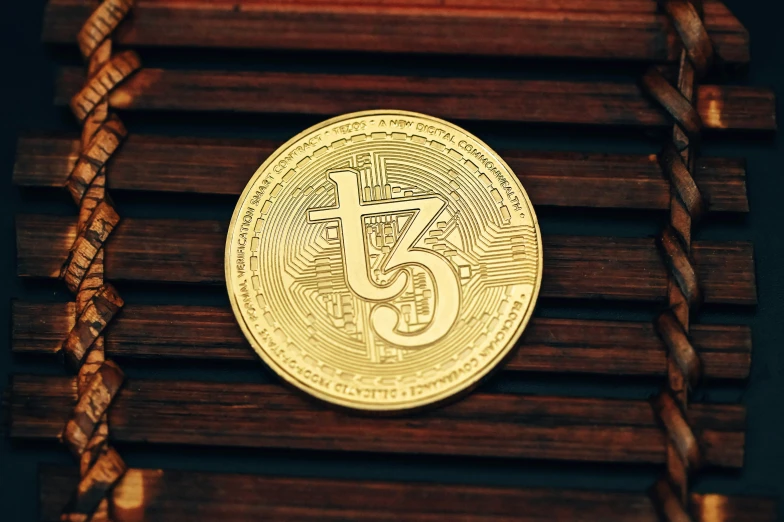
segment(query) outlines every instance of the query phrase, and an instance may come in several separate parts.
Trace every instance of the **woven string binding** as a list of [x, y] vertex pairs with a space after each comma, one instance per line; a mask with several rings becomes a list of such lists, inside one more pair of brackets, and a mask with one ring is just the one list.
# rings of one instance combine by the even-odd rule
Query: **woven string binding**
[[78, 373], [77, 384], [78, 402], [60, 438], [80, 461], [80, 481], [76, 491], [61, 517], [64, 522], [110, 521], [109, 492], [125, 472], [126, 467], [121, 457], [108, 443], [109, 428], [106, 413], [123, 382], [125, 376], [116, 364], [105, 358], [102, 332], [124, 303], [113, 287], [104, 281], [104, 244], [120, 219], [105, 189], [106, 164], [118, 148], [126, 135], [126, 130], [117, 116], [109, 112], [108, 95], [116, 86], [140, 68], [139, 56], [130, 51], [112, 55], [111, 35], [131, 9], [134, 0], [103, 0], [95, 9], [78, 35], [79, 48], [88, 64], [87, 80], [82, 90], [71, 100], [71, 108], [82, 126], [81, 152], [66, 185], [79, 209], [77, 236], [60, 273], [70, 290], [76, 294], [76, 311], [75, 324], [62, 346], [61, 353], [68, 366]]
[[695, 107], [696, 85], [713, 63], [713, 47], [702, 21], [702, 0], [660, 0], [660, 4], [674, 27], [682, 43], [677, 83], [672, 85], [660, 68], [653, 66], [643, 77], [643, 87], [671, 115], [675, 122], [671, 136], [659, 156], [660, 167], [670, 180], [672, 191], [669, 222], [660, 235], [661, 252], [669, 273], [668, 294], [669, 308], [656, 319], [654, 326], [668, 348], [668, 377], [666, 386], [652, 401], [653, 409], [668, 438], [666, 474], [652, 486], [651, 495], [662, 519], [668, 522], [686, 522], [692, 520], [689, 505], [689, 479], [700, 466], [702, 460], [698, 437], [694, 432], [688, 417], [688, 392], [698, 384], [701, 374], [700, 359], [689, 338], [690, 313], [696, 312], [703, 300], [690, 252], [692, 227], [704, 213], [706, 204], [692, 176], [702, 125], [701, 119]]

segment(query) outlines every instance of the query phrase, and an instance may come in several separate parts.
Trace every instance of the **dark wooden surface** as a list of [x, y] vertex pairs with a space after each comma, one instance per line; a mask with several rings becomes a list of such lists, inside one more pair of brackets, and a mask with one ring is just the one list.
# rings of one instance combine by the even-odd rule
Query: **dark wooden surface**
[[[554, 57], [659, 61], [676, 60], [678, 51], [675, 34], [665, 16], [658, 12], [655, 0], [482, 0], [394, 0], [284, 1], [244, 0], [139, 0], [131, 19], [121, 27], [117, 37], [118, 43], [134, 46], [155, 46], [321, 50], [492, 55], [497, 56]], [[707, 28], [720, 56], [728, 63], [748, 63], [748, 35], [745, 29], [721, 2], [710, 0], [705, 2]], [[90, 10], [79, 0], [49, 0], [43, 30], [45, 41], [73, 45], [74, 37]]]
[[[366, 521], [407, 522], [514, 522], [551, 522], [555, 520], [567, 520], [571, 522], [659, 522], [649, 498], [645, 494], [533, 488], [500, 488], [393, 482], [334, 480], [269, 476], [188, 472], [154, 469], [131, 469], [113, 492], [115, 503], [114, 517], [117, 522], [137, 522], [141, 520], [176, 522], [207, 521], [239, 522], [248, 520], [322, 522]], [[692, 494], [690, 507], [694, 522], [715, 522], [716, 507], [721, 505], [725, 520], [744, 520], [750, 522], [768, 522], [775, 517], [776, 506], [772, 499]], [[60, 508], [67, 502], [76, 476], [75, 469], [47, 466], [40, 470], [42, 522], [59, 522]], [[142, 500], [133, 494], [139, 487], [143, 490]]]
[[[424, 414], [392, 418], [363, 417], [330, 409], [277, 385], [206, 382], [151, 380], [128, 380], [109, 412], [110, 438], [116, 442], [288, 449], [494, 457], [613, 463], [662, 464], [666, 458], [665, 444], [667, 439], [647, 401], [473, 393], [455, 403]], [[12, 438], [56, 441], [77, 399], [73, 378], [15, 375], [10, 388], [10, 434]], [[743, 466], [745, 414], [743, 406], [728, 404], [693, 404], [688, 412], [697, 430], [706, 465], [735, 468]]]
[[[504, 371], [515, 372], [569, 373], [601, 375], [621, 375], [663, 377], [666, 373], [665, 347], [655, 333], [651, 323], [566, 319], [534, 318], [529, 324], [516, 350], [504, 366]], [[219, 307], [138, 305], [129, 303], [110, 326], [105, 339], [106, 350], [110, 357], [142, 359], [155, 363], [165, 360], [238, 361], [246, 362], [257, 361], [258, 357], [245, 340], [230, 309]], [[74, 322], [73, 304], [63, 303], [14, 302], [12, 309], [12, 350], [19, 354], [51, 355], [58, 351]], [[748, 376], [751, 359], [751, 332], [746, 326], [695, 325], [690, 334], [700, 353], [704, 379], [741, 380]]]
[[[518, 0], [514, 9], [500, 0], [479, 0], [491, 14], [455, 6], [450, 12], [453, 31], [480, 22], [490, 30], [452, 34], [450, 47], [437, 43], [429, 0], [395, 0], [396, 5], [352, 6], [353, 0], [289, 1], [312, 26], [298, 33], [272, 3], [255, 0], [140, 0], [136, 16], [123, 30], [119, 40], [152, 54], [157, 46], [280, 49], [355, 50], [360, 44], [374, 51], [543, 56], [555, 51], [564, 57], [671, 61], [678, 55], [672, 32], [652, 1]], [[321, 74], [259, 75], [234, 72], [216, 81], [217, 72], [147, 70], [111, 99], [117, 108], [165, 110], [167, 119], [192, 110], [277, 113], [272, 97], [279, 97], [288, 112], [331, 114], [362, 104], [387, 102], [423, 108], [427, 96], [448, 94], [436, 108], [449, 118], [663, 128], [669, 123], [630, 82], [622, 84], [473, 80], [446, 81], [417, 79], [381, 86], [395, 77], [340, 78]], [[464, 414], [450, 413], [426, 423], [419, 418], [392, 434], [406, 440], [410, 432], [450, 436], [464, 422], [484, 424], [479, 437], [512, 436], [486, 451], [569, 461], [574, 457], [613, 462], [663, 462], [660, 426], [639, 416], [650, 407], [642, 400], [558, 399], [585, 414], [558, 413], [540, 396], [534, 413], [513, 396], [502, 394]], [[278, 395], [276, 386], [146, 381], [133, 377], [120, 404], [118, 441], [164, 441], [164, 454], [180, 435], [206, 455], [205, 445], [255, 444], [240, 412]], [[111, 168], [111, 190], [234, 195], [273, 144], [242, 140], [162, 139], [133, 133]], [[669, 190], [649, 157], [505, 152], [539, 206], [665, 209]], [[281, 484], [281, 488], [313, 487], [341, 503], [330, 517], [364, 519], [369, 506], [390, 501], [382, 514], [415, 505], [411, 495], [426, 494], [447, 506], [506, 499], [492, 519], [552, 520], [563, 509], [586, 520], [654, 520], [644, 494], [515, 490], [511, 493], [457, 486], [421, 490], [368, 483], [372, 490], [338, 494], [332, 482]], [[254, 357], [238, 334], [228, 311], [224, 308], [139, 305], [132, 301], [107, 334], [107, 351], [130, 360], [145, 360], [145, 368], [164, 373], [194, 360], [250, 362]], [[535, 319], [523, 344], [528, 356], [510, 360], [511, 371], [656, 376], [664, 373], [664, 348], [645, 323]], [[651, 239], [571, 239], [555, 238], [556, 277], [547, 282], [547, 296], [590, 299], [593, 308], [604, 298], [663, 302], [665, 276]], [[108, 277], [119, 272], [121, 289], [136, 281], [221, 284], [223, 224], [199, 222], [195, 233], [173, 230], [171, 221], [130, 219], [110, 245]], [[151, 493], [143, 502], [158, 519], [195, 519], [199, 508], [207, 519], [243, 519], [265, 506], [251, 501], [281, 482], [264, 478], [167, 472], [155, 488], [149, 471], [133, 476]], [[748, 244], [711, 242], [699, 245], [696, 262], [706, 279], [710, 304], [755, 304], [754, 264]], [[701, 112], [710, 128], [770, 130], [775, 127], [773, 95], [762, 88], [708, 88], [701, 93]], [[744, 379], [750, 371], [750, 332], [746, 327], [698, 326], [692, 331], [709, 379]], [[22, 139], [15, 183], [33, 188], [61, 186], [74, 160], [73, 139], [57, 136]], [[27, 302], [15, 303], [13, 351], [18, 354], [36, 355], [53, 352], [69, 324], [66, 305]], [[698, 181], [718, 212], [747, 212], [743, 163], [712, 158], [702, 163]], [[718, 423], [733, 430], [706, 428], [708, 454], [739, 466], [745, 427], [738, 410], [698, 404], [693, 408], [699, 422]], [[72, 219], [56, 218], [52, 233], [35, 227], [19, 236], [23, 260], [43, 254], [42, 263], [27, 264], [47, 279], [55, 273], [72, 237]], [[720, 3], [706, 0], [708, 28], [724, 59], [736, 64], [748, 62], [748, 35]], [[27, 435], [51, 440], [70, 406], [41, 390], [14, 395], [28, 410]], [[769, 502], [710, 495], [694, 497], [694, 520], [710, 520], [718, 512], [746, 520], [771, 520], [776, 507]], [[296, 412], [318, 408], [284, 391], [272, 419], [254, 430], [288, 429], [284, 443], [299, 444], [313, 432]], [[75, 29], [85, 17], [83, 0], [50, 0], [45, 31], [46, 41], [72, 44]], [[44, 518], [54, 516], [73, 487], [75, 476], [49, 470], [42, 475]], [[281, 491], [281, 502], [258, 516], [325, 518]], [[45, 378], [49, 388], [73, 395], [73, 385], [58, 378]], [[169, 286], [147, 285], [153, 302], [164, 302]], [[66, 69], [64, 86], [82, 84], [82, 69]], [[204, 469], [223, 469], [231, 465], [216, 459], [187, 464]], [[224, 503], [229, 488], [248, 493], [248, 502]], [[220, 187], [205, 185], [217, 165], [227, 177]], [[372, 24], [387, 31], [383, 39], [360, 34]], [[545, 429], [544, 442], [530, 430], [517, 437], [517, 430], [529, 425]], [[758, 429], [751, 458], [772, 444], [760, 439]], [[496, 89], [487, 101], [469, 92], [474, 88]], [[556, 4], [570, 14], [561, 20], [547, 10]], [[131, 456], [148, 445], [127, 444], [122, 448]], [[323, 109], [317, 93], [328, 92], [334, 99]], [[428, 436], [428, 447], [404, 451], [441, 452]], [[118, 505], [132, 506], [139, 498], [122, 495]], [[216, 403], [204, 419], [190, 413]], [[445, 514], [428, 512], [426, 519], [449, 519], [449, 506]], [[312, 452], [290, 452], [293, 457], [307, 462]], [[363, 439], [359, 450], [384, 442]], [[190, 256], [204, 256], [205, 267], [197, 266]], [[572, 392], [567, 384], [545, 394]], [[316, 40], [311, 30], [316, 26], [327, 28]], [[329, 426], [342, 439], [346, 426]], [[425, 31], [413, 31], [414, 13]], [[383, 95], [366, 95], [365, 89], [384, 89]], [[222, 401], [226, 388], [241, 392]], [[760, 491], [744, 477], [745, 491]], [[233, 374], [219, 373], [218, 380], [235, 380]], [[469, 442], [451, 441], [470, 453]], [[424, 519], [414, 506], [410, 519]], [[744, 155], [714, 148], [719, 155]], [[763, 180], [754, 172], [758, 195]], [[332, 450], [321, 440], [314, 449]], [[716, 490], [708, 474], [706, 490]], [[201, 128], [192, 134], [216, 135]], [[359, 38], [345, 38], [347, 28]], [[464, 474], [458, 481], [477, 480]], [[619, 269], [619, 278], [605, 280]], [[251, 461], [259, 455], [245, 451]]]
[[[541, 295], [545, 297], [587, 299], [618, 299], [644, 301], [661, 301], [666, 295], [666, 274], [653, 238], [610, 238], [579, 236], [544, 236], [543, 241], [545, 270]], [[107, 277], [114, 281], [136, 281], [217, 284], [223, 284], [224, 273], [223, 262], [227, 223], [214, 221], [146, 220], [129, 218], [122, 221], [113, 233], [106, 246], [106, 263]], [[752, 246], [747, 242], [722, 242], [695, 242], [693, 253], [707, 303], [750, 305], [757, 301]], [[56, 278], [76, 234], [76, 222], [66, 217], [36, 215], [19, 215], [17, 219], [17, 260], [18, 274], [23, 277]]]
[[[143, 69], [113, 91], [109, 98], [111, 106], [119, 109], [185, 111], [212, 111], [333, 115], [379, 107], [391, 107], [425, 113], [449, 119], [661, 128], [671, 124], [668, 116], [631, 81], [625, 83], [381, 76], [346, 74], [315, 74], [235, 71], [204, 71], [161, 69]], [[757, 87], [704, 85], [697, 91], [697, 107], [706, 129], [757, 130], [772, 130], [776, 128], [774, 96], [770, 90]], [[62, 68], [58, 77], [56, 103], [66, 105], [83, 86], [84, 74], [82, 68]]]
[[[573, 152], [532, 152], [508, 150], [499, 152], [520, 179], [535, 206], [643, 209], [668, 209], [670, 200], [670, 188], [654, 155], [589, 154]], [[107, 184], [111, 190], [236, 195], [241, 193], [249, 177], [278, 146], [278, 142], [241, 140], [219, 140], [199, 138], [175, 138], [160, 136], [131, 135], [112, 159], [112, 174]], [[18, 143], [13, 182], [24, 187], [63, 187], [78, 157], [78, 142], [70, 136], [23, 136]], [[722, 158], [702, 158], [696, 173], [696, 181], [710, 203], [709, 210], [717, 212], [748, 212], [745, 181], [745, 166], [742, 160]], [[220, 173], [221, 183], [213, 183], [216, 171]]]

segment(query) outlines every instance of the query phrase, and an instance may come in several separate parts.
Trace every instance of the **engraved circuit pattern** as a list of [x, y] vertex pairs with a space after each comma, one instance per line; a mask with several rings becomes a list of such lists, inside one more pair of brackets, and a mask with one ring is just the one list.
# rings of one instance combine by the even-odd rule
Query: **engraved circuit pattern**
[[[469, 379], [474, 370], [503, 351], [527, 313], [537, 290], [541, 267], [540, 240], [530, 206], [504, 166], [493, 164], [493, 160], [473, 142], [450, 134], [439, 138], [416, 131], [405, 118], [360, 119], [364, 127], [391, 125], [390, 132], [352, 132], [349, 140], [328, 128], [313, 145], [259, 174], [254, 197], [247, 198], [248, 217], [247, 236], [239, 257], [248, 276], [246, 287], [240, 282], [241, 298], [257, 318], [256, 338], [282, 365], [311, 384], [366, 399], [379, 395], [405, 403], [418, 393], [435, 394]], [[423, 382], [429, 390], [411, 389], [412, 384]]]

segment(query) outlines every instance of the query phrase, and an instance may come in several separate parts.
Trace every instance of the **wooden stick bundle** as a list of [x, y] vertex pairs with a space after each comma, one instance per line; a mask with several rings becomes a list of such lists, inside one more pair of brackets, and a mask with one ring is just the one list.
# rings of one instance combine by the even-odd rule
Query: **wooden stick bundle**
[[[653, 155], [590, 154], [571, 152], [535, 152], [508, 150], [499, 152], [518, 176], [535, 206], [641, 209], [669, 209], [670, 187]], [[107, 183], [112, 190], [239, 195], [252, 174], [280, 144], [276, 142], [248, 140], [222, 140], [198, 138], [131, 135], [112, 159], [112, 176]], [[61, 136], [24, 136], [18, 142], [14, 179], [16, 185], [29, 187], [63, 187], [79, 156], [77, 143], [73, 138]], [[699, 187], [710, 201], [712, 212], [748, 212], [745, 181], [745, 165], [741, 160], [722, 158], [701, 158], [696, 177]], [[216, 172], [220, 173], [221, 183], [214, 182]]]
[[[669, 437], [648, 401], [474, 393], [462, 401], [428, 413], [399, 419], [369, 419], [331, 410], [275, 385], [130, 380], [109, 412], [112, 441], [193, 446], [421, 454], [655, 465], [666, 464]], [[191, 47], [415, 53], [676, 63], [683, 53], [678, 33], [654, 0], [243, 0], [137, 0], [132, 16], [112, 37], [120, 44], [150, 47]], [[265, 72], [232, 72], [144, 69], [100, 100], [115, 109], [329, 115], [380, 106], [427, 112], [451, 119], [662, 130], [671, 126], [671, 117], [634, 83], [407, 77]], [[658, 520], [650, 498], [639, 494], [366, 483], [132, 469], [111, 493], [112, 515], [116, 520], [220, 518], [231, 521], [249, 518], [439, 520], [462, 516], [477, 520]], [[671, 207], [671, 188], [654, 156], [514, 152], [503, 152], [538, 206], [665, 210]], [[535, 317], [506, 367], [507, 371], [660, 377], [668, 373], [667, 349], [650, 324]], [[111, 159], [110, 188], [118, 190], [236, 195], [276, 143], [139, 136], [133, 134]], [[652, 238], [547, 236], [543, 297], [599, 302], [603, 299], [664, 303], [668, 296], [668, 275]], [[225, 222], [127, 219], [115, 229], [106, 247], [106, 277], [123, 282], [222, 284]], [[153, 360], [255, 361], [228, 308], [137, 305], [130, 303], [105, 332], [105, 349], [113, 356]], [[74, 409], [78, 388], [72, 378], [17, 375], [10, 389], [11, 436], [20, 439], [55, 440]], [[757, 301], [751, 245], [744, 242], [693, 242], [691, 253], [707, 304], [751, 305]], [[706, 85], [695, 91], [695, 107], [707, 130], [775, 130], [775, 101], [769, 89]], [[19, 275], [55, 279], [77, 234], [74, 220], [51, 216], [20, 216], [17, 221]], [[743, 461], [745, 410], [740, 405], [689, 404], [688, 416], [706, 465], [739, 469]], [[693, 324], [689, 331], [706, 379], [744, 380], [749, 374], [751, 341], [748, 327]], [[15, 183], [30, 187], [64, 187], [81, 151], [79, 142], [63, 135], [20, 139]], [[74, 325], [75, 303], [14, 303], [13, 352], [42, 355], [56, 352]], [[732, 159], [701, 159], [693, 173], [713, 212], [748, 212], [744, 165]], [[773, 502], [712, 495], [689, 495], [683, 505], [695, 522], [726, 518], [760, 521], [776, 516]], [[748, 34], [720, 1], [705, 0], [705, 25], [717, 54], [727, 65], [748, 63]], [[91, 10], [83, 0], [50, 0], [46, 8], [45, 41], [70, 44]], [[48, 467], [42, 474], [43, 519], [57, 519], [78, 478], [69, 470]], [[85, 85], [82, 69], [61, 68], [56, 103], [65, 104]]]
[[[638, 464], [664, 464], [666, 440], [648, 401], [474, 393], [455, 403], [424, 414], [394, 418], [363, 417], [334, 410], [277, 385], [153, 380], [130, 381], [119, 393], [109, 413], [110, 437], [117, 442], [321, 450], [493, 457]], [[12, 381], [10, 403], [10, 429], [12, 438], [56, 440], [76, 399], [75, 381], [71, 378], [16, 375]], [[698, 429], [700, 443], [705, 449], [705, 463], [710, 466], [737, 468], [743, 465], [745, 412], [743, 405], [694, 404], [690, 409], [691, 420]]]
[[[675, 30], [653, 0], [481, 0], [396, 0], [392, 2], [380, 0], [188, 0], [138, 0], [132, 19], [121, 26], [115, 38], [122, 45], [297, 50], [491, 55], [496, 56], [613, 60], [676, 61], [680, 50]], [[749, 61], [749, 39], [747, 31], [720, 1], [705, 1], [706, 25], [719, 55], [729, 64], [743, 64]], [[50, 0], [47, 6], [43, 33], [45, 41], [72, 45], [74, 36], [90, 12], [79, 0]]]
[[[510, 372], [525, 372], [662, 377], [666, 372], [666, 348], [649, 323], [567, 319], [534, 318], [525, 331], [518, 348], [504, 365], [504, 370]], [[249, 362], [259, 360], [241, 332], [230, 309], [220, 307], [128, 304], [115, 320], [105, 336], [105, 347], [110, 356], [147, 360], [152, 364], [161, 360], [242, 361]], [[55, 353], [72, 326], [73, 318], [71, 303], [44, 303], [14, 302], [12, 308], [13, 337], [12, 351], [21, 354], [48, 355]], [[748, 377], [751, 355], [751, 330], [746, 326], [696, 325], [690, 333], [700, 352], [706, 379], [741, 380]]]
[[[541, 293], [542, 297], [580, 299], [612, 299], [657, 302], [666, 298], [667, 276], [653, 238], [619, 238], [576, 236], [544, 236], [543, 249], [546, 267]], [[106, 246], [106, 271], [111, 280], [181, 283], [224, 284], [224, 251], [227, 223], [216, 221], [129, 219], [124, 220], [114, 231]], [[738, 241], [712, 242], [695, 242], [693, 251], [707, 303], [750, 305], [756, 303], [756, 288], [751, 243]], [[17, 219], [17, 260], [18, 274], [23, 277], [53, 278], [58, 276], [62, 260], [76, 233], [75, 224], [69, 218], [40, 215], [19, 215]]]
[[[143, 69], [112, 92], [108, 97], [111, 107], [130, 110], [217, 111], [256, 113], [293, 113], [313, 115], [333, 115], [382, 107], [421, 112], [449, 119], [656, 128], [664, 128], [671, 124], [669, 117], [634, 82], [620, 83], [492, 79], [441, 78], [293, 73]], [[774, 96], [770, 90], [750, 87], [702, 85], [696, 93], [698, 111], [706, 129], [741, 130], [774, 130], [776, 125]], [[62, 68], [58, 79], [56, 103], [67, 104], [83, 85], [83, 72], [78, 68]]]
[[[371, 520], [386, 522], [450, 521], [456, 519], [487, 522], [549, 522], [555, 520], [633, 522], [656, 522], [660, 520], [649, 498], [642, 493], [604, 492], [534, 488], [509, 488], [438, 484], [363, 481], [208, 473], [153, 469], [131, 469], [113, 491], [114, 519], [118, 522], [135, 522], [141, 519], [190, 522], [197, 519], [242, 522], [248, 520], [299, 520], [305, 522], [335, 522]], [[768, 522], [776, 518], [776, 503], [769, 499], [736, 497], [711, 494], [692, 494], [690, 509], [694, 522], [713, 522], [719, 505], [726, 520], [743, 520], [749, 522]], [[76, 476], [69, 468], [46, 466], [40, 472], [42, 522], [59, 521], [59, 509], [66, 500]]]

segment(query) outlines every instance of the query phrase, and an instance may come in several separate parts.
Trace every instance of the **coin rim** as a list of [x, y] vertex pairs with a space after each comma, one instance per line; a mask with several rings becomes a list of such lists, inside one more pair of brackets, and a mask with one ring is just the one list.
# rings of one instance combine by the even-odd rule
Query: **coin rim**
[[[234, 208], [227, 235], [224, 256], [224, 271], [226, 287], [234, 316], [248, 342], [261, 359], [280, 377], [287, 383], [326, 403], [358, 411], [373, 412], [405, 412], [433, 406], [462, 397], [473, 389], [483, 380], [502, 367], [505, 361], [513, 352], [522, 334], [530, 321], [538, 300], [544, 268], [543, 263], [543, 244], [537, 216], [531, 200], [519, 179], [500, 154], [472, 133], [460, 126], [440, 118], [417, 112], [392, 109], [376, 109], [342, 114], [315, 124], [292, 137], [270, 154], [249, 179]], [[448, 127], [455, 127], [492, 153], [511, 175], [513, 182], [524, 196], [535, 228], [538, 246], [538, 269], [530, 303], [523, 318], [507, 344], [475, 374], [461, 383], [459, 387], [447, 388], [423, 399], [391, 404], [357, 402], [324, 392], [298, 379], [283, 368], [270, 356], [251, 332], [243, 316], [231, 284], [231, 256], [236, 224], [247, 198], [257, 179], [282, 152], [306, 136], [341, 121], [381, 114], [407, 116], [439, 122]]]

